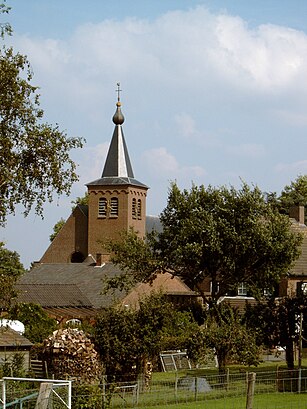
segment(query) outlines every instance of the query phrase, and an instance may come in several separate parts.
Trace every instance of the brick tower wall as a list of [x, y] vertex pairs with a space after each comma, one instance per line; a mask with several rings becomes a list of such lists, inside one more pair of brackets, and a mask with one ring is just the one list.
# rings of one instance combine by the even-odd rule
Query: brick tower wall
[[[102, 261], [108, 261], [109, 257], [109, 252], [103, 245], [109, 240], [119, 240], [121, 232], [128, 231], [132, 226], [141, 238], [145, 236], [146, 210], [146, 202], [147, 188], [141, 188], [133, 186], [89, 186], [89, 209], [88, 224], [88, 250], [94, 257], [98, 254], [102, 254]], [[117, 216], [111, 215], [111, 198], [118, 198], [118, 212]], [[99, 215], [99, 199], [103, 197], [106, 201], [106, 214], [103, 216]], [[137, 207], [140, 202], [141, 213], [134, 215], [133, 208], [133, 198]]]

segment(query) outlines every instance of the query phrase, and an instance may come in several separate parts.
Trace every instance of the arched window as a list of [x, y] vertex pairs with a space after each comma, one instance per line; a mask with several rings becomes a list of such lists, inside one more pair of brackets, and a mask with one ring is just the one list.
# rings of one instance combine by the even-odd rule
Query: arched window
[[141, 199], [138, 199], [137, 208], [137, 215], [138, 219], [141, 219], [142, 217], [142, 206]]
[[107, 199], [103, 197], [101, 198], [99, 198], [98, 211], [98, 217], [106, 217], [107, 213]]
[[132, 201], [132, 218], [135, 219], [137, 218], [137, 211], [136, 206], [137, 208], [136, 199], [137, 198], [133, 198]]
[[112, 197], [110, 203], [110, 217], [114, 217], [118, 216], [118, 198], [114, 197]]

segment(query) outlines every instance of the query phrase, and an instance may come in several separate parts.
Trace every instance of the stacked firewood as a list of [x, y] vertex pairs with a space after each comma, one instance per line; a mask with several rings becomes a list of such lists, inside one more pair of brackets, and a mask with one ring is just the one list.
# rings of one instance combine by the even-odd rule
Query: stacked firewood
[[101, 366], [98, 354], [92, 342], [82, 330], [69, 328], [65, 329], [60, 329], [56, 331], [44, 341], [44, 355], [48, 364], [49, 372], [51, 372], [56, 379], [73, 379], [85, 383], [93, 383], [97, 382], [101, 374]]

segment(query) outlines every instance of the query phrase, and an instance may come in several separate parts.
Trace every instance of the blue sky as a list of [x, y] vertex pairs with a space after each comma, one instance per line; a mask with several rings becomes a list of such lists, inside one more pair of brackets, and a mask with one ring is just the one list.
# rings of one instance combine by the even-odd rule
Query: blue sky
[[54, 204], [46, 205], [44, 221], [32, 214], [24, 220], [19, 208], [16, 216], [10, 216], [6, 227], [0, 230], [0, 237], [10, 249], [18, 251], [26, 268], [33, 260], [39, 260], [48, 245], [53, 226], [61, 217], [68, 218], [71, 207], [71, 201], [85, 192], [84, 184], [100, 177], [113, 129], [112, 119], [116, 101], [116, 82], [121, 81], [123, 112], [125, 116], [124, 132], [136, 178], [150, 186], [147, 204], [148, 214], [159, 214], [166, 204], [169, 183], [175, 179], [181, 188], [190, 188], [191, 183], [219, 186], [231, 184], [238, 187], [242, 180], [258, 186], [265, 191], [279, 191], [299, 175], [307, 173], [307, 0], [269, 1], [223, 1], [119, 0], [115, 1], [43, 0], [11, 0], [12, 11], [7, 18], [14, 30], [12, 42], [16, 50], [28, 55], [34, 71], [33, 84], [40, 86], [41, 100], [47, 122], [56, 123], [71, 136], [83, 136], [87, 141], [85, 148], [72, 154], [77, 163], [80, 181], [74, 185], [71, 197], [55, 198]]

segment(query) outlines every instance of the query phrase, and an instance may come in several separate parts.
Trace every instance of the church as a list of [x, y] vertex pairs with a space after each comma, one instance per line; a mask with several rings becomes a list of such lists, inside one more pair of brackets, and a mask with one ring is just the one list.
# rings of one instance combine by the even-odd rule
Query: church
[[18, 302], [33, 302], [41, 305], [49, 314], [60, 322], [65, 322], [69, 320], [91, 320], [96, 314], [99, 309], [108, 307], [115, 302], [120, 302], [127, 307], [137, 307], [139, 297], [148, 294], [153, 290], [162, 291], [170, 297], [184, 297], [195, 298], [196, 294], [187, 287], [180, 279], [169, 274], [160, 274], [152, 285], [141, 283], [128, 294], [117, 291], [113, 294], [102, 294], [104, 278], [120, 274], [119, 268], [110, 261], [110, 255], [104, 245], [106, 241], [119, 239], [121, 233], [133, 228], [141, 238], [148, 231], [161, 228], [158, 217], [146, 217], [146, 202], [148, 186], [135, 178], [132, 167], [123, 131], [124, 117], [121, 110], [121, 103], [118, 87], [118, 96], [116, 106], [116, 111], [113, 117], [114, 129], [101, 177], [87, 183], [88, 205], [77, 205], [59, 232], [40, 259], [29, 272], [22, 277], [17, 286], [19, 293]]
[[[40, 259], [29, 272], [23, 275], [17, 286], [19, 293], [18, 302], [33, 302], [41, 305], [49, 315], [64, 323], [70, 320], [93, 320], [99, 309], [109, 307], [115, 303], [124, 305], [129, 308], [137, 307], [139, 298], [154, 291], [163, 291], [168, 297], [196, 299], [198, 295], [178, 278], [167, 273], [158, 274], [152, 285], [140, 283], [129, 293], [118, 292], [103, 294], [103, 280], [121, 274], [120, 268], [110, 261], [110, 255], [104, 243], [110, 240], [116, 240], [120, 238], [121, 233], [133, 228], [140, 237], [144, 237], [146, 233], [154, 228], [159, 231], [161, 227], [158, 217], [146, 217], [146, 202], [148, 186], [135, 178], [122, 127], [124, 121], [118, 87], [118, 95], [115, 113], [113, 117], [114, 129], [101, 177], [87, 183], [88, 205], [77, 204], [66, 222]], [[298, 206], [291, 209], [290, 218], [293, 230], [301, 232], [304, 238], [301, 248], [301, 255], [285, 278], [280, 282], [278, 296], [294, 296], [302, 291], [307, 294], [307, 228], [304, 222], [304, 206]], [[252, 302], [243, 282], [236, 293], [222, 298], [238, 307], [243, 307], [247, 301]], [[205, 295], [211, 297], [210, 280], [204, 280], [202, 291]]]

